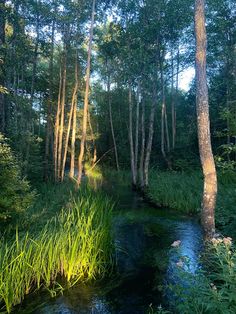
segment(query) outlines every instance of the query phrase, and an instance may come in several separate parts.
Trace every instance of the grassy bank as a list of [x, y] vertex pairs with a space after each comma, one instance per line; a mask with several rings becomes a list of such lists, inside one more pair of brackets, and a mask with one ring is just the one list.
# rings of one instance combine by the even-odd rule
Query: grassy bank
[[188, 261], [182, 257], [178, 263], [178, 273], [179, 281], [184, 280], [185, 285], [178, 284], [169, 286], [169, 291], [173, 296], [171, 306], [175, 313], [187, 314], [191, 313], [195, 314], [202, 313], [210, 314], [215, 313], [223, 314], [236, 313], [236, 300], [235, 296], [236, 286], [236, 279], [235, 275], [236, 271], [236, 252], [232, 243], [232, 239], [227, 237], [228, 238], [215, 238], [208, 244], [208, 248], [202, 258], [205, 267], [199, 269], [197, 273], [193, 273], [185, 270], [188, 269]]
[[[54, 295], [57, 290], [63, 290], [63, 286], [70, 286], [81, 280], [90, 280], [103, 276], [111, 265], [112, 244], [111, 231], [111, 213], [113, 205], [109, 200], [99, 193], [92, 192], [86, 189], [78, 191], [64, 184], [60, 186], [42, 186], [41, 191], [42, 195], [21, 221], [20, 231], [16, 231], [14, 239], [2, 238], [0, 244], [0, 304], [3, 310], [10, 312], [13, 306], [21, 302], [25, 295], [42, 287], [48, 289]], [[32, 219], [29, 223], [27, 217], [32, 215]], [[55, 193], [51, 194], [53, 188]]]
[[[148, 196], [152, 201], [163, 205], [187, 214], [193, 213], [194, 214], [200, 212], [201, 201], [203, 185], [203, 179], [200, 171], [191, 172], [189, 173], [169, 171], [164, 172], [152, 171], [150, 174], [150, 185], [148, 191]], [[216, 219], [217, 227], [227, 235], [236, 236], [236, 192], [235, 188], [236, 180], [236, 176], [231, 173], [218, 173], [218, 191], [216, 213]]]
[[[176, 265], [179, 270], [179, 278], [188, 284], [183, 286], [178, 284], [169, 287], [173, 296], [173, 303], [170, 308], [171, 312], [181, 313], [185, 314], [192, 313], [235, 313], [236, 309], [236, 301], [235, 297], [236, 285], [235, 272], [236, 274], [236, 251], [231, 238], [222, 238], [213, 239], [205, 253], [202, 257], [202, 263], [204, 267], [200, 268], [198, 273], [192, 273], [188, 270], [188, 261], [180, 257], [179, 261]], [[190, 214], [195, 214], [200, 212], [203, 184], [203, 179], [200, 171], [190, 172], [189, 173], [169, 171], [163, 172], [156, 172], [152, 171], [150, 175], [150, 186], [147, 192], [152, 201], [171, 208], [183, 213]], [[219, 231], [228, 236], [229, 235], [235, 239], [236, 235], [236, 196], [235, 191], [236, 175], [232, 172], [218, 172], [218, 193], [216, 211], [216, 224]], [[168, 311], [158, 309], [156, 313], [168, 313]]]

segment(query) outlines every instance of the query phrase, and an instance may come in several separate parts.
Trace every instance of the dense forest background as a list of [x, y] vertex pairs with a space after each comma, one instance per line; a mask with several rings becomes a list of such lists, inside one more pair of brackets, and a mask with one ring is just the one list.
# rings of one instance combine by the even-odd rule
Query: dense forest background
[[[150, 313], [172, 313], [159, 306], [161, 302], [174, 313], [236, 313], [236, 252], [233, 242], [236, 237], [235, 185], [236, 153], [236, 0], [0, 0], [0, 310], [10, 313], [31, 292], [46, 290], [54, 297], [70, 287], [90, 281], [92, 290], [95, 279], [105, 279], [100, 283], [106, 300], [111, 291], [111, 304], [121, 301], [125, 313], [134, 312], [130, 300], [142, 300], [143, 314], [149, 307]], [[94, 290], [85, 303], [94, 306]], [[209, 97], [210, 130], [208, 112], [208, 93]], [[135, 292], [131, 294], [130, 281]], [[190, 80], [195, 69], [196, 77]]]
[[[195, 107], [195, 90], [193, 81], [189, 91], [180, 90], [179, 85], [180, 75], [184, 70], [194, 66], [193, 1], [178, 1], [118, 1], [114, 3], [99, 0], [96, 4], [96, 10], [91, 72], [92, 76], [89, 103], [89, 123], [86, 147], [86, 160], [90, 165], [96, 156], [109, 166], [123, 169], [130, 167], [130, 155], [134, 160], [134, 165], [138, 163], [137, 150], [143, 151], [145, 158], [151, 158], [151, 166], [179, 170], [189, 167], [197, 167], [199, 163]], [[30, 180], [37, 181], [53, 179], [55, 159], [55, 123], [59, 121], [61, 147], [58, 156], [60, 165], [66, 159], [66, 168], [69, 168], [71, 157], [77, 159], [81, 136], [82, 109], [85, 90], [85, 77], [89, 31], [92, 6], [88, 1], [1, 1], [1, 31], [0, 35], [1, 47], [1, 92], [0, 96], [1, 132], [10, 140], [10, 144], [20, 162], [23, 172]], [[222, 168], [234, 168], [236, 152], [236, 53], [235, 48], [236, 36], [235, 1], [209, 0], [206, 7], [207, 21], [208, 47], [207, 64], [210, 104], [212, 139], [217, 165]], [[148, 156], [149, 142], [153, 135], [152, 156]], [[60, 170], [56, 180], [64, 180]], [[133, 143], [130, 150], [130, 135]]]

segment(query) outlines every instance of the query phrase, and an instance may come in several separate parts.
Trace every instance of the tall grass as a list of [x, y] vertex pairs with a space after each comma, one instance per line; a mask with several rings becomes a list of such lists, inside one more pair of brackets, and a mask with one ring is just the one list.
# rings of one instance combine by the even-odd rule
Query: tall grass
[[104, 275], [106, 271], [111, 265], [112, 260], [111, 256], [112, 252], [111, 219], [112, 203], [101, 195], [92, 196], [91, 192], [86, 191], [77, 199], [72, 199], [68, 208], [63, 210], [48, 222], [42, 230], [37, 235], [31, 236], [28, 233], [20, 237], [17, 230], [15, 239], [12, 243], [2, 240], [0, 244], [0, 303], [5, 310], [9, 313], [13, 306], [21, 302], [25, 295], [40, 287], [44, 287], [52, 290], [61, 287], [59, 278], [69, 286], [73, 285], [80, 280], [90, 280]]
[[[168, 171], [164, 172], [152, 171], [150, 174], [150, 184], [147, 192], [149, 197], [152, 201], [167, 207], [174, 209], [183, 213], [197, 213], [200, 211], [201, 205], [203, 186], [203, 179], [200, 169], [199, 171], [189, 172], [180, 172]], [[224, 234], [236, 237], [236, 206], [235, 208], [236, 198], [235, 190], [236, 178], [235, 173], [218, 171], [218, 189], [216, 209], [216, 222], [217, 226]]]
[[150, 183], [148, 191], [147, 190], [148, 195], [152, 201], [159, 203], [164, 206], [172, 208], [185, 213], [195, 213], [200, 210], [201, 200], [201, 196], [203, 185], [202, 178], [200, 172], [194, 172], [190, 174], [188, 173], [168, 171], [164, 172], [156, 172], [152, 171], [150, 174]]

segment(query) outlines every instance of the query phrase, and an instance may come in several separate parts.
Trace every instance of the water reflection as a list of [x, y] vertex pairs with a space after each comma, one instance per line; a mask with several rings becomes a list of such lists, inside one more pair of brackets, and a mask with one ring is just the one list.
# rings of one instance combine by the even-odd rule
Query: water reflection
[[[155, 306], [165, 302], [162, 293], [157, 287], [165, 283], [180, 283], [185, 285], [178, 276], [178, 268], [176, 265], [179, 259], [186, 256], [188, 259], [188, 266], [185, 266], [187, 271], [195, 273], [199, 267], [199, 256], [202, 246], [202, 237], [201, 230], [196, 221], [181, 216], [176, 219], [176, 215], [164, 210], [159, 210], [151, 208], [148, 204], [144, 203], [141, 198], [134, 194], [130, 194], [126, 191], [120, 196], [119, 213], [114, 220], [114, 235], [116, 244], [117, 270], [118, 274], [116, 278], [107, 283], [97, 287], [93, 286], [80, 285], [65, 292], [65, 294], [54, 299], [50, 299], [47, 295], [41, 293], [28, 297], [21, 307], [15, 312], [25, 314], [29, 313], [46, 314], [56, 313], [61, 314], [70, 314], [74, 313], [85, 314], [93, 313], [110, 314], [115, 313], [126, 314], [138, 314], [146, 313], [151, 303]], [[181, 244], [178, 250], [170, 250], [171, 243], [176, 240], [180, 240]]]

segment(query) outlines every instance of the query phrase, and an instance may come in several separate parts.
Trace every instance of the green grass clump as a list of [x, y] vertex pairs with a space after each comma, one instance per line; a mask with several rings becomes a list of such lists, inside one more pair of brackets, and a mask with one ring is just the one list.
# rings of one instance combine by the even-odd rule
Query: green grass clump
[[150, 183], [148, 191], [147, 190], [148, 195], [153, 202], [156, 202], [164, 206], [172, 208], [184, 213], [195, 213], [200, 210], [201, 200], [201, 194], [203, 185], [202, 178], [200, 172], [194, 172], [190, 174], [181, 172], [168, 171], [164, 172], [156, 172], [152, 171], [150, 174]]
[[[200, 170], [192, 172], [177, 172], [173, 171], [159, 172], [153, 170], [150, 174], [150, 184], [147, 193], [149, 198], [154, 202], [187, 214], [200, 212], [202, 198], [203, 184], [203, 178]], [[224, 234], [236, 237], [236, 190], [235, 186], [236, 180], [235, 174], [226, 172], [218, 171], [218, 189], [216, 211], [216, 225]]]
[[9, 313], [14, 305], [19, 304], [23, 299], [25, 295], [43, 286], [54, 293], [58, 288], [62, 288], [60, 282], [66, 283], [66, 286], [72, 286], [80, 280], [89, 280], [103, 276], [111, 265], [112, 244], [111, 229], [111, 211], [113, 206], [109, 200], [98, 194], [94, 196], [88, 191], [84, 191], [82, 195], [76, 199], [72, 199], [69, 206], [54, 217], [50, 219], [43, 229], [36, 235], [27, 234], [20, 236], [17, 230], [15, 240], [10, 242], [3, 239], [0, 244], [0, 303], [3, 309]]

